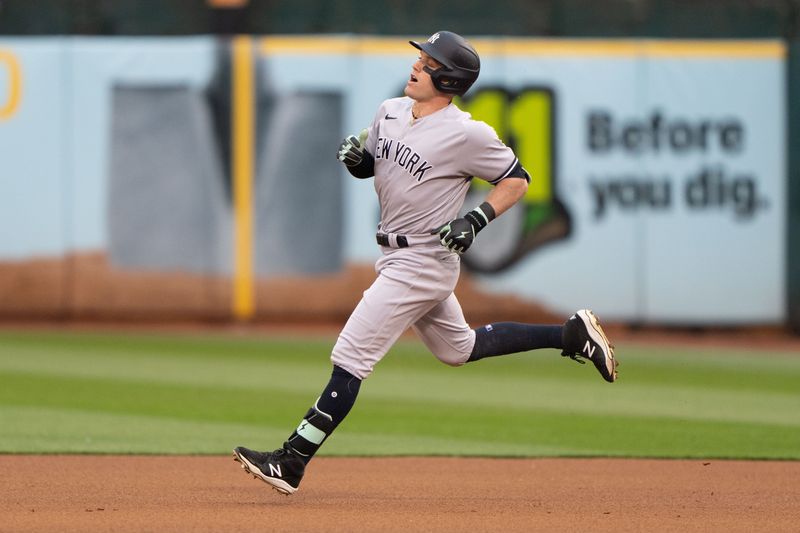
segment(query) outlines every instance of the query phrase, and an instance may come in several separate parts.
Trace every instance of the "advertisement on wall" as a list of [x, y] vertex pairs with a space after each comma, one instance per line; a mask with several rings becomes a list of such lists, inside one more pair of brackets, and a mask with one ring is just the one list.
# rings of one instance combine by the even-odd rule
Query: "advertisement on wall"
[[[486, 228], [463, 260], [465, 270], [486, 290], [534, 301], [560, 314], [591, 305], [609, 319], [640, 323], [700, 324], [777, 323], [785, 318], [786, 145], [784, 47], [773, 41], [578, 41], [472, 38], [483, 60], [479, 81], [455, 104], [490, 125], [515, 151], [533, 179], [524, 200]], [[0, 239], [0, 260], [18, 260], [84, 250], [104, 250], [115, 266], [229, 274], [233, 268], [231, 232], [235, 217], [231, 174], [235, 144], [230, 130], [236, 95], [230, 73], [230, 43], [200, 37], [164, 39], [55, 38], [0, 41], [0, 142], [3, 164], [0, 185], [3, 225], [23, 229]], [[382, 100], [400, 95], [417, 53], [404, 38], [345, 37], [252, 37], [254, 143], [255, 271], [259, 277], [298, 273], [314, 276], [353, 264], [371, 264], [379, 254], [373, 235], [379, 215], [371, 180], [352, 180], [332, 156], [341, 138], [368, 125]], [[291, 230], [310, 218], [313, 226], [330, 228], [309, 248], [291, 237]], [[464, 208], [478, 205], [490, 186], [475, 178]], [[38, 227], [27, 223], [36, 212]]]
[[[562, 312], [591, 305], [616, 318], [632, 321], [684, 324], [780, 321], [784, 313], [785, 191], [784, 46], [775, 42], [733, 42], [476, 40], [474, 44], [482, 56], [481, 78], [457, 105], [493, 126], [501, 138], [514, 149], [534, 179], [524, 201], [487, 228], [463, 260], [483, 283], [497, 291], [525, 296]], [[336, 62], [335, 43], [317, 42], [318, 48], [293, 46], [293, 39], [273, 40], [265, 43], [268, 69], [278, 90], [345, 84], [347, 131], [360, 131], [382, 99], [397, 95], [414, 59], [399, 43], [360, 41], [349, 66]], [[365, 210], [348, 225], [350, 256], [368, 258], [375, 214]], [[465, 207], [472, 209], [486, 192], [481, 180], [476, 180]], [[371, 192], [354, 182], [353, 205], [369, 205]]]

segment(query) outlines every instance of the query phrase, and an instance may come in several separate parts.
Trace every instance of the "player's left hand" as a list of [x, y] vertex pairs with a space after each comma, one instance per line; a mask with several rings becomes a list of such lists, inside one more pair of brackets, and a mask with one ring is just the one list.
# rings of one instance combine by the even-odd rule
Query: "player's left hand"
[[443, 246], [456, 253], [461, 254], [468, 250], [473, 242], [476, 234], [474, 227], [466, 218], [457, 218], [432, 231], [431, 235], [438, 234], [441, 242]]
[[455, 219], [432, 231], [432, 235], [438, 234], [442, 245], [454, 252], [460, 254], [466, 252], [472, 244], [477, 234], [488, 225], [488, 223], [496, 217], [495, 211], [492, 205], [487, 201], [464, 215], [464, 217]]

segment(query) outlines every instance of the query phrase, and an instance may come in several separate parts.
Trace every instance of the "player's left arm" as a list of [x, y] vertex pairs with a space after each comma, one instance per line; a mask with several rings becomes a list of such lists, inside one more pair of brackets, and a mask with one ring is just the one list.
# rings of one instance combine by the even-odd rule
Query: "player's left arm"
[[509, 147], [502, 142], [492, 128], [483, 122], [468, 121], [464, 129], [464, 141], [461, 145], [461, 160], [465, 161], [464, 174], [475, 176], [490, 176], [487, 181], [495, 186], [483, 203], [462, 217], [451, 221], [431, 232], [439, 235], [442, 245], [454, 252], [463, 253], [470, 247], [477, 234], [495, 218], [506, 211], [524, 196], [530, 181], [530, 176]]
[[464, 252], [470, 247], [478, 233], [489, 224], [492, 220], [506, 211], [519, 201], [526, 193], [530, 179], [523, 167], [519, 166], [520, 171], [518, 175], [509, 176], [497, 182], [482, 204], [460, 218], [455, 219], [433, 231], [432, 234], [439, 234], [442, 245], [459, 254]]
[[491, 207], [494, 213], [495, 217], [499, 216], [518, 202], [527, 192], [529, 181], [524, 177], [515, 177], [508, 177], [499, 182], [490, 192], [487, 196], [485, 200]]

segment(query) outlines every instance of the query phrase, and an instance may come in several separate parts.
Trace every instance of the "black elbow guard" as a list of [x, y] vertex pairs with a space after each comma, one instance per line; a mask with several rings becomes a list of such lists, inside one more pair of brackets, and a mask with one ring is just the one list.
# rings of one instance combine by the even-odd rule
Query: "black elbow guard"
[[526, 179], [529, 184], [531, 181], [531, 177], [527, 171], [518, 160], [516, 164], [506, 176], [507, 177], [514, 177]]
[[374, 176], [374, 158], [368, 151], [364, 151], [363, 157], [358, 164], [351, 166], [346, 166], [351, 175], [357, 178], [362, 179], [368, 178]]

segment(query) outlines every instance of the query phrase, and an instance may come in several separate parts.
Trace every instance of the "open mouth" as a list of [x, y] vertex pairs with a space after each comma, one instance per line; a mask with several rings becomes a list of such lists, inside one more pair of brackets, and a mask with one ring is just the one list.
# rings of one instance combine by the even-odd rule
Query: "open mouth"
[[412, 82], [416, 82], [418, 81], [416, 77], [412, 74], [410, 76], [410, 80], [408, 80]]

